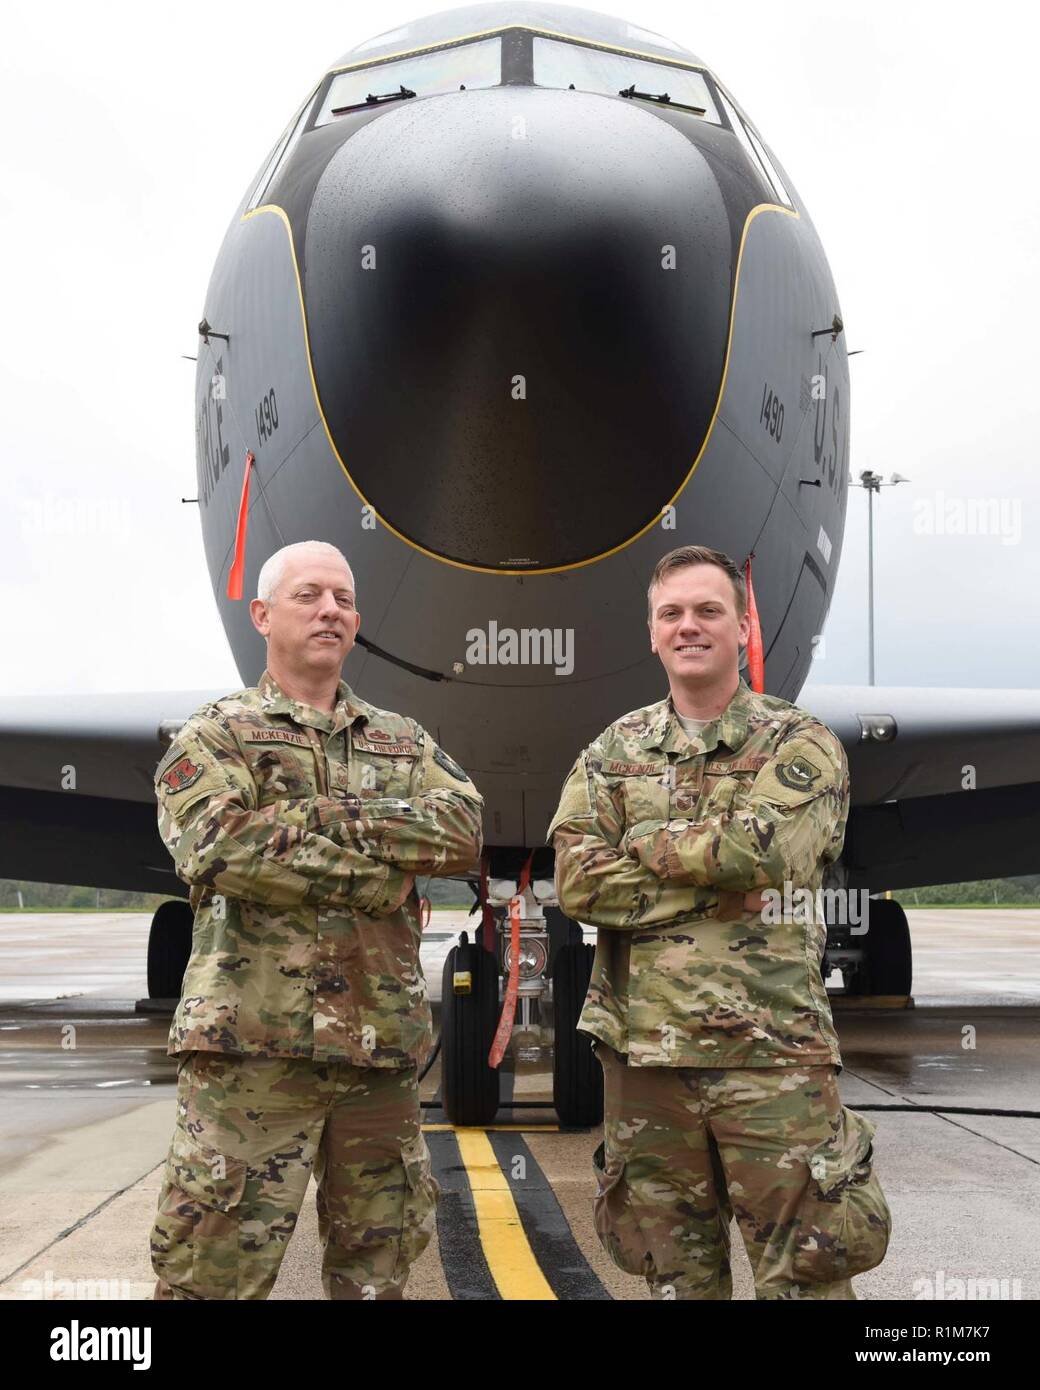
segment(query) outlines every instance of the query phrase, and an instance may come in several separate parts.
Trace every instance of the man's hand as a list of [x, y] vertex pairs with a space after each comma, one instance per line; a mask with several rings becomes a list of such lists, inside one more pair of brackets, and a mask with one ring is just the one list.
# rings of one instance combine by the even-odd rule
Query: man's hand
[[[627, 831], [621, 844], [626, 854], [660, 875], [662, 867], [655, 863], [653, 856], [655, 847], [651, 837], [655, 829], [664, 824], [660, 822], [638, 822]], [[723, 921], [738, 920], [744, 912], [760, 914], [765, 904], [764, 891], [756, 889], [745, 892], [733, 890], [720, 889], [718, 917]]]
[[849, 809], [847, 757], [834, 733], [815, 724], [784, 739], [758, 772], [751, 786], [727, 809], [714, 810], [709, 804], [699, 819], [646, 820], [633, 825], [624, 836], [623, 849], [657, 877], [676, 883], [746, 893], [791, 882], [807, 884], [824, 864], [834, 863], [841, 851]]
[[755, 890], [745, 893], [728, 890], [720, 890], [717, 918], [722, 921], [732, 921], [741, 920], [743, 914], [748, 912], [760, 914], [765, 902], [762, 891]]
[[363, 803], [360, 797], [356, 793], [344, 792], [334, 799], [342, 803], [344, 816], [351, 820], [359, 819], [363, 813]]
[[478, 864], [482, 848], [482, 797], [464, 771], [436, 744], [428, 733], [416, 725], [416, 737], [421, 745], [421, 758], [414, 761], [408, 788], [397, 795], [384, 795], [362, 798], [348, 791], [338, 798], [331, 813], [323, 806], [319, 812], [321, 833], [379, 863], [410, 874], [431, 874], [448, 878]]
[[623, 829], [619, 847], [626, 855], [649, 868], [653, 867], [650, 861], [653, 848], [651, 837], [653, 833], [667, 826], [668, 821], [640, 821]]

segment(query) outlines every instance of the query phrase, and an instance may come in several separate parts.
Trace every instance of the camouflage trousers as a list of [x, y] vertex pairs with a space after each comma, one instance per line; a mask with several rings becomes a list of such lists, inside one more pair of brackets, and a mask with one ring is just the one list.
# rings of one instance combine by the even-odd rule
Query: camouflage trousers
[[604, 1141], [593, 1158], [598, 1187], [594, 1223], [603, 1246], [622, 1270], [645, 1276], [653, 1297], [665, 1299], [731, 1299], [730, 1220], [735, 1215], [750, 1259], [757, 1299], [855, 1299], [850, 1277], [881, 1264], [887, 1250], [892, 1220], [872, 1163], [873, 1123], [841, 1104], [834, 1065], [744, 1069], [629, 1067], [623, 1057], [598, 1040], [594, 1049], [604, 1071]]
[[421, 1131], [416, 1068], [402, 1071], [287, 1058], [191, 1052], [179, 1063], [176, 1125], [151, 1238], [157, 1299], [265, 1299], [272, 1289], [314, 1167], [325, 1296], [331, 1299], [401, 1299], [410, 1267], [432, 1237], [439, 1188], [431, 1172], [429, 1151]]

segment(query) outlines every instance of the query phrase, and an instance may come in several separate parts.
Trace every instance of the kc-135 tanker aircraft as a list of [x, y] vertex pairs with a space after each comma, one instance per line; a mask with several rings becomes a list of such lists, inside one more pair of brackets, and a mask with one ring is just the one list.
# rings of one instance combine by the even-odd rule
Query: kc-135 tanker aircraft
[[[849, 357], [836, 288], [808, 212], [778, 157], [721, 78], [683, 46], [621, 20], [554, 4], [500, 3], [443, 11], [359, 44], [321, 76], [248, 186], [220, 248], [199, 327], [196, 392], [198, 504], [215, 598], [244, 684], [261, 674], [265, 649], [247, 614], [260, 565], [280, 545], [315, 537], [337, 543], [352, 564], [363, 623], [343, 676], [368, 702], [412, 715], [468, 770], [485, 798], [486, 860], [479, 884], [482, 952], [460, 947], [481, 976], [471, 995], [455, 994], [452, 953], [443, 1005], [445, 1092], [453, 1119], [485, 1119], [496, 1098], [485, 1047], [509, 957], [506, 906], [534, 849], [518, 972], [522, 997], [548, 1000], [547, 971], [556, 967], [556, 1103], [564, 1119], [591, 1120], [587, 1058], [573, 1031], [589, 952], [554, 905], [546, 830], [574, 755], [618, 714], [661, 698], [663, 673], [646, 640], [645, 583], [657, 558], [680, 543], [706, 543], [753, 567], [768, 692], [798, 701], [831, 601], [841, 554], [849, 475]], [[849, 754], [853, 802], [839, 878], [869, 891], [1036, 871], [1040, 836], [1040, 696], [1031, 691], [815, 687], [799, 701], [836, 730]], [[158, 911], [149, 951], [152, 994], [178, 993], [191, 916], [157, 829], [152, 774], [173, 729], [216, 690], [6, 701], [1, 705], [0, 875], [157, 891], [179, 899]], [[852, 993], [907, 994], [910, 988], [910, 936], [899, 904], [875, 901], [866, 934], [833, 923], [827, 949]], [[78, 774], [74, 795], [59, 785], [72, 748]]]

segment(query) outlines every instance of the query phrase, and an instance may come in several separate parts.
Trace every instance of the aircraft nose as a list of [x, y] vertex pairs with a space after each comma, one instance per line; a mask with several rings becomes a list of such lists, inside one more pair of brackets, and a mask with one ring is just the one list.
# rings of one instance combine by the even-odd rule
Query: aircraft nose
[[306, 224], [303, 278], [312, 363], [321, 404], [341, 461], [362, 494], [392, 528], [426, 550], [460, 563], [494, 569], [552, 568], [585, 561], [623, 544], [657, 516], [688, 475], [709, 427], [721, 382], [730, 308], [731, 242], [725, 203], [708, 162], [695, 144], [640, 103], [577, 92], [506, 87], [403, 102], [359, 128], [337, 151], [317, 185]]

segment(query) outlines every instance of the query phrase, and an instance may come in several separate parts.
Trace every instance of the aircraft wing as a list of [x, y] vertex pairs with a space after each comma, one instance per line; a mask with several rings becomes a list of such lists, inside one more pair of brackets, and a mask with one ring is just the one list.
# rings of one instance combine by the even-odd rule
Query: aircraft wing
[[183, 723], [201, 704], [224, 695], [226, 690], [110, 695], [0, 698], [0, 877], [155, 892], [184, 897], [188, 891], [174, 873], [172, 861], [158, 834], [153, 775], [168, 742], [160, 730]]
[[796, 703], [825, 722], [840, 737], [849, 758], [852, 804], [842, 858], [850, 874], [848, 886], [882, 890], [1040, 872], [1040, 692], [1029, 690], [806, 685]]
[[[809, 685], [797, 702], [832, 728], [848, 751], [853, 802], [842, 856], [849, 872], [848, 886], [877, 890], [1040, 872], [1040, 691]], [[0, 700], [0, 877], [187, 895], [157, 832], [152, 775], [168, 741], [161, 733], [225, 691], [204, 691], [62, 697], [6, 697]]]

